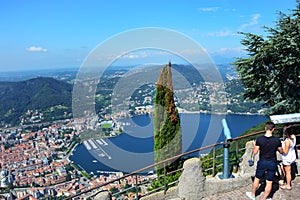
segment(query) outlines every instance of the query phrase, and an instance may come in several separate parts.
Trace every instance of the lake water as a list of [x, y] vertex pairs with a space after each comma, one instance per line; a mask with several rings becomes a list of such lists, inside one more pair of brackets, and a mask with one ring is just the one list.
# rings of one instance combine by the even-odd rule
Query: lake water
[[[84, 169], [89, 173], [93, 172], [95, 174], [103, 174], [103, 171], [116, 171], [131, 172], [149, 165], [153, 164], [154, 160], [153, 153], [153, 148], [154, 144], [153, 139], [153, 125], [151, 115], [142, 115], [120, 121], [125, 124], [123, 133], [116, 137], [95, 141], [97, 140], [87, 141], [91, 149], [88, 151], [85, 145], [81, 144], [76, 147], [70, 158], [73, 162]], [[244, 131], [269, 119], [268, 117], [261, 115], [240, 115], [236, 114], [232, 115], [215, 115], [194, 113], [196, 114], [180, 114], [182, 133], [183, 152], [185, 152], [218, 142], [224, 140], [222, 121], [222, 119], [226, 119], [227, 124], [230, 130], [232, 138], [239, 136]]]

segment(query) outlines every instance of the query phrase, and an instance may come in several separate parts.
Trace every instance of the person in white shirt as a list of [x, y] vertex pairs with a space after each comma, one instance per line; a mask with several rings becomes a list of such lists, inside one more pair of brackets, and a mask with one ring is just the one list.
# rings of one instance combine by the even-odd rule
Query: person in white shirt
[[289, 127], [284, 127], [283, 132], [285, 139], [282, 143], [283, 151], [282, 157], [283, 171], [283, 172], [285, 176], [286, 182], [285, 186], [284, 184], [279, 187], [282, 189], [292, 190], [291, 183], [292, 176], [291, 173], [291, 165], [295, 162], [296, 158], [295, 146], [296, 144], [296, 136], [291, 132], [291, 128]]

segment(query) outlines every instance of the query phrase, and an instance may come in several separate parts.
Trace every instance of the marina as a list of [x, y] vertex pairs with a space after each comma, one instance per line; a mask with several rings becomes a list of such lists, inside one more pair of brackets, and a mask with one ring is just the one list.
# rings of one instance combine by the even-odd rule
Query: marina
[[88, 151], [92, 151], [96, 153], [97, 157], [97, 159], [102, 158], [106, 156], [108, 159], [112, 159], [112, 157], [100, 146], [108, 146], [108, 143], [103, 139], [99, 139], [101, 140], [97, 139], [97, 140], [91, 139], [87, 140], [89, 141], [84, 141], [83, 143], [85, 147]]

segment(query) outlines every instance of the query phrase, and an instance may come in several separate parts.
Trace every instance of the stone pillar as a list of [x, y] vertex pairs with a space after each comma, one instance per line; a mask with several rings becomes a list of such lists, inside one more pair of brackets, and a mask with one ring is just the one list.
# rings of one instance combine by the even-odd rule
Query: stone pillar
[[192, 158], [185, 161], [183, 167], [183, 171], [179, 179], [178, 190], [179, 195], [180, 199], [189, 200], [196, 200], [201, 199], [204, 197], [204, 193], [205, 177], [203, 176], [202, 169], [202, 163], [199, 158]]
[[244, 155], [242, 156], [242, 160], [240, 164], [240, 171], [241, 175], [250, 173], [251, 174], [254, 176], [255, 174], [256, 167], [259, 156], [259, 154], [253, 156], [254, 165], [250, 167], [248, 162], [251, 158], [253, 149], [253, 141], [250, 141], [246, 143], [246, 149]]

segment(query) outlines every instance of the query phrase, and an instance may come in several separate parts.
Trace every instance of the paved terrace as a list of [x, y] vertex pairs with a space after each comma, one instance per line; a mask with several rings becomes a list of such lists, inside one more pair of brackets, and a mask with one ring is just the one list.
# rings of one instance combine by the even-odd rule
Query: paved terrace
[[[273, 187], [272, 192], [273, 192], [273, 196], [272, 200], [295, 200], [300, 199], [300, 176], [297, 176], [292, 182], [292, 190], [286, 190], [280, 189], [278, 184], [277, 183], [273, 183]], [[250, 184], [246, 186], [236, 190], [225, 193], [215, 195], [204, 198], [202, 199], [205, 200], [245, 200], [250, 199], [244, 194], [248, 191], [251, 191], [252, 184]], [[257, 197], [258, 200], [263, 199], [263, 192], [263, 188], [259, 188], [258, 191], [259, 195]], [[259, 193], [259, 191], [262, 191], [262, 192]]]

